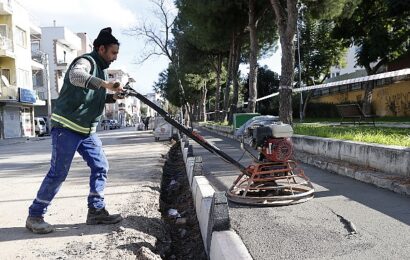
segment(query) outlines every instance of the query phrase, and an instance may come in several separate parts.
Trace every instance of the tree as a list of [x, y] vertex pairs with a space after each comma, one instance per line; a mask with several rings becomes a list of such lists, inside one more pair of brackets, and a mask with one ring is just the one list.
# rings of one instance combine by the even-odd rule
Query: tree
[[258, 70], [257, 61], [260, 49], [268, 47], [271, 48], [273, 44], [276, 44], [276, 38], [271, 36], [276, 34], [276, 27], [272, 25], [271, 20], [273, 14], [270, 11], [269, 3], [265, 1], [248, 0], [248, 19], [249, 41], [250, 45], [249, 52], [249, 94], [247, 111], [251, 113], [255, 113], [257, 95], [257, 74]]
[[[335, 26], [335, 21], [327, 19], [314, 18], [312, 14], [308, 12], [302, 12], [301, 21], [299, 24], [300, 37], [299, 41], [300, 61], [300, 67], [299, 69], [299, 64], [295, 63], [295, 68], [298, 73], [300, 69], [301, 79], [306, 85], [321, 84], [328, 77], [331, 66], [343, 66], [344, 62], [345, 62], [344, 57], [346, 53], [346, 49], [342, 41], [339, 40], [332, 37], [332, 32]], [[310, 90], [305, 97], [304, 105], [302, 109], [302, 116], [305, 117], [306, 113], [307, 103], [311, 95]], [[298, 55], [295, 55], [295, 60], [298, 60]]]
[[[281, 47], [282, 48], [281, 67], [281, 74], [279, 92], [279, 100], [280, 104], [279, 109], [279, 117], [283, 122], [292, 124], [292, 100], [291, 98], [293, 86], [294, 62], [294, 38], [296, 30], [297, 16], [298, 13], [297, 0], [269, 0], [275, 13], [275, 21], [278, 28]], [[349, 13], [349, 8], [356, 5], [359, 0], [304, 0], [302, 1], [307, 7], [307, 8], [312, 10], [312, 13], [319, 17], [325, 17], [329, 18], [338, 16]]]
[[288, 0], [284, 1], [278, 0], [270, 0], [273, 9], [275, 14], [275, 20], [279, 33], [280, 43], [282, 51], [281, 64], [281, 74], [279, 92], [279, 98], [280, 102], [279, 113], [280, 120], [286, 123], [292, 124], [292, 103], [291, 98], [293, 86], [294, 62], [294, 38], [296, 30], [297, 12], [297, 0]]
[[146, 41], [146, 47], [150, 48], [143, 59], [142, 57], [141, 63], [153, 56], [166, 56], [170, 62], [170, 68], [174, 71], [180, 90], [181, 99], [189, 116], [188, 121], [191, 123], [192, 114], [190, 109], [190, 105], [187, 101], [183, 84], [179, 74], [179, 59], [177, 49], [172, 48], [171, 30], [173, 27], [176, 17], [173, 13], [172, 9], [166, 8], [169, 2], [165, 0], [153, 0], [151, 1], [157, 9], [156, 14], [162, 28], [158, 30], [155, 25], [145, 22], [140, 26], [136, 26], [128, 30], [127, 33], [132, 36], [143, 37]]
[[[186, 40], [186, 36], [179, 26], [176, 26], [173, 30], [174, 39], [172, 48], [175, 48], [179, 54], [179, 76], [185, 88], [185, 95], [187, 100], [191, 107], [193, 119], [198, 120], [204, 120], [206, 111], [205, 106], [207, 99], [207, 94], [210, 87], [215, 81], [215, 74], [212, 69], [213, 55], [200, 50]], [[158, 80], [155, 84], [154, 88], [161, 93], [174, 105], [179, 105], [179, 100], [178, 98], [181, 94], [176, 79], [175, 72], [170, 69], [161, 73]]]
[[211, 54], [215, 57], [212, 66], [217, 74], [216, 87], [215, 110], [218, 111], [221, 109], [220, 104], [220, 97], [222, 81], [222, 70], [223, 60], [230, 51], [232, 32], [237, 26], [237, 20], [244, 19], [233, 9], [242, 1], [228, 1], [228, 2], [217, 0], [204, 1], [198, 0], [177, 0], [176, 4], [179, 10], [178, 18], [181, 30], [185, 34], [188, 41], [199, 49]]
[[[398, 0], [375, 0], [373, 1], [361, 1], [351, 16], [340, 19], [339, 24], [335, 29], [334, 34], [341, 39], [345, 40], [346, 46], [356, 45], [358, 48], [356, 55], [356, 60], [357, 64], [364, 67], [368, 75], [376, 74], [380, 68], [388, 62], [410, 51], [410, 2]], [[373, 84], [366, 84], [365, 93], [363, 103], [363, 108], [367, 113], [370, 112]]]
[[[257, 77], [257, 88], [258, 98], [266, 96], [273, 93], [278, 92], [279, 86], [279, 76], [276, 72], [272, 71], [266, 66], [258, 68]], [[277, 114], [278, 111], [274, 111], [273, 103], [271, 99], [264, 99], [266, 100], [259, 101], [256, 112], [263, 114]], [[250, 79], [249, 75], [244, 84], [243, 94], [246, 101], [249, 96], [249, 89]]]

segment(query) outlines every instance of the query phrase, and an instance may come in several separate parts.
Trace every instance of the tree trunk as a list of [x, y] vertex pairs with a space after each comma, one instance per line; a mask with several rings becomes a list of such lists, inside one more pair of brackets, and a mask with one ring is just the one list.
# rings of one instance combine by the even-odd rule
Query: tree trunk
[[374, 81], [367, 81], [369, 82], [365, 82], [365, 89], [363, 98], [362, 103], [363, 101], [362, 108], [364, 114], [371, 114], [371, 108], [373, 89], [374, 85]]
[[181, 97], [182, 101], [181, 103], [185, 106], [188, 118], [186, 118], [186, 121], [191, 128], [192, 126], [192, 122], [193, 116], [190, 105], [186, 99], [185, 97], [185, 93], [183, 85], [179, 75], [179, 71], [178, 70], [173, 63], [172, 61], [172, 67], [176, 75], [179, 87], [182, 95]]
[[235, 50], [235, 37], [234, 33], [232, 33], [231, 44], [228, 61], [228, 71], [226, 85], [225, 89], [224, 98], [223, 111], [224, 109], [223, 115], [223, 117], [224, 119], [229, 108], [229, 102], [230, 86], [233, 75], [232, 72], [233, 62], [235, 58], [234, 56]]
[[240, 55], [241, 45], [239, 37], [236, 41], [236, 44], [234, 52], [234, 58], [235, 58], [232, 63], [232, 71], [233, 91], [233, 95], [231, 104], [229, 112], [228, 119], [229, 123], [232, 123], [233, 119], [233, 114], [236, 113], [238, 103], [239, 93], [239, 86], [238, 73], [240, 61]]
[[220, 100], [221, 82], [222, 63], [222, 54], [218, 54], [216, 68], [216, 87], [215, 106], [215, 111], [219, 111], [220, 109]]
[[282, 50], [281, 65], [282, 65], [281, 72], [279, 92], [279, 117], [281, 121], [285, 123], [292, 124], [293, 120], [292, 113], [292, 90], [294, 70], [294, 58], [293, 39], [289, 40], [290, 39], [284, 39], [281, 36], [281, 46]]
[[308, 103], [311, 96], [313, 92], [314, 91], [308, 91], [307, 95], [304, 102], [303, 107], [302, 116], [304, 120], [306, 118], [307, 104]]
[[256, 32], [255, 6], [255, 0], [249, 0], [249, 21], [250, 43], [250, 53], [249, 62], [250, 66], [249, 73], [249, 96], [248, 101], [247, 112], [254, 113], [256, 108], [257, 90], [257, 62], [258, 42]]
[[222, 54], [218, 54], [216, 68], [216, 75], [217, 73], [216, 82], [216, 87], [215, 106], [215, 119], [216, 121], [220, 121], [220, 113], [219, 111], [221, 110], [220, 103], [221, 85], [221, 81], [222, 65], [222, 61], [223, 59]]
[[[365, 114], [371, 114], [372, 110], [371, 112], [372, 97], [374, 85], [375, 81], [368, 81], [370, 82], [366, 82], [366, 85], [364, 95], [362, 101], [363, 102], [362, 109]], [[384, 65], [388, 60], [387, 58], [382, 58], [372, 69], [369, 63], [364, 65], [368, 76], [375, 74], [376, 74], [380, 67]]]
[[202, 87], [201, 92], [200, 110], [200, 121], [206, 122], [206, 106], [207, 88], [207, 82], [205, 81]]
[[297, 16], [297, 0], [286, 0], [286, 7], [281, 0], [270, 0], [273, 9], [275, 14], [276, 22], [279, 32], [282, 53], [281, 62], [281, 73], [279, 91], [279, 119], [285, 123], [291, 124], [293, 123], [292, 112], [292, 94], [294, 70], [294, 38], [296, 30]]

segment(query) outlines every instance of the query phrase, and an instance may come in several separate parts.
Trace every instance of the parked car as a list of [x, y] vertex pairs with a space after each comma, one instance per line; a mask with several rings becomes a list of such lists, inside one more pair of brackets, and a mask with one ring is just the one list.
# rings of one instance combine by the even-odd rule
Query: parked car
[[48, 122], [48, 118], [46, 117], [42, 117], [44, 120], [46, 124], [46, 135], [50, 135], [50, 131]]
[[35, 134], [38, 136], [42, 136], [47, 133], [47, 126], [45, 121], [44, 118], [40, 117], [36, 117], [34, 118], [35, 128]]
[[113, 129], [119, 129], [121, 127], [117, 120], [110, 120], [110, 130]]

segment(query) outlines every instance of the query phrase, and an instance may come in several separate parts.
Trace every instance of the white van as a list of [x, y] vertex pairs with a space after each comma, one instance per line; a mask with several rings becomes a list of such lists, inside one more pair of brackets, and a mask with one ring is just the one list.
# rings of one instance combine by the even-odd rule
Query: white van
[[47, 129], [45, 120], [43, 118], [39, 117], [35, 117], [34, 119], [35, 127], [35, 134], [38, 136], [42, 136], [47, 133]]

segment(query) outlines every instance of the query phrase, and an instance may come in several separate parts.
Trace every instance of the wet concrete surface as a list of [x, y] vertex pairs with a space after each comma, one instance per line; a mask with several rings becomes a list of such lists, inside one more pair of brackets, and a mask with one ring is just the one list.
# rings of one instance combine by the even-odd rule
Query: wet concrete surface
[[[232, 227], [239, 235], [255, 260], [276, 259], [407, 259], [410, 254], [410, 198], [405, 196], [348, 178], [331, 173], [306, 164], [298, 164], [313, 183], [316, 191], [314, 199], [304, 203], [290, 206], [272, 207], [245, 206], [229, 202]], [[215, 188], [220, 191], [226, 191], [241, 172], [218, 157], [210, 153], [191, 140], [194, 147], [194, 155], [203, 157], [205, 174]], [[236, 160], [242, 157], [243, 152], [240, 148], [239, 142], [210, 132], [199, 127], [200, 134]], [[245, 154], [240, 162], [244, 165], [249, 165], [252, 161]], [[352, 232], [351, 226], [346, 224], [351, 223], [357, 232]]]

